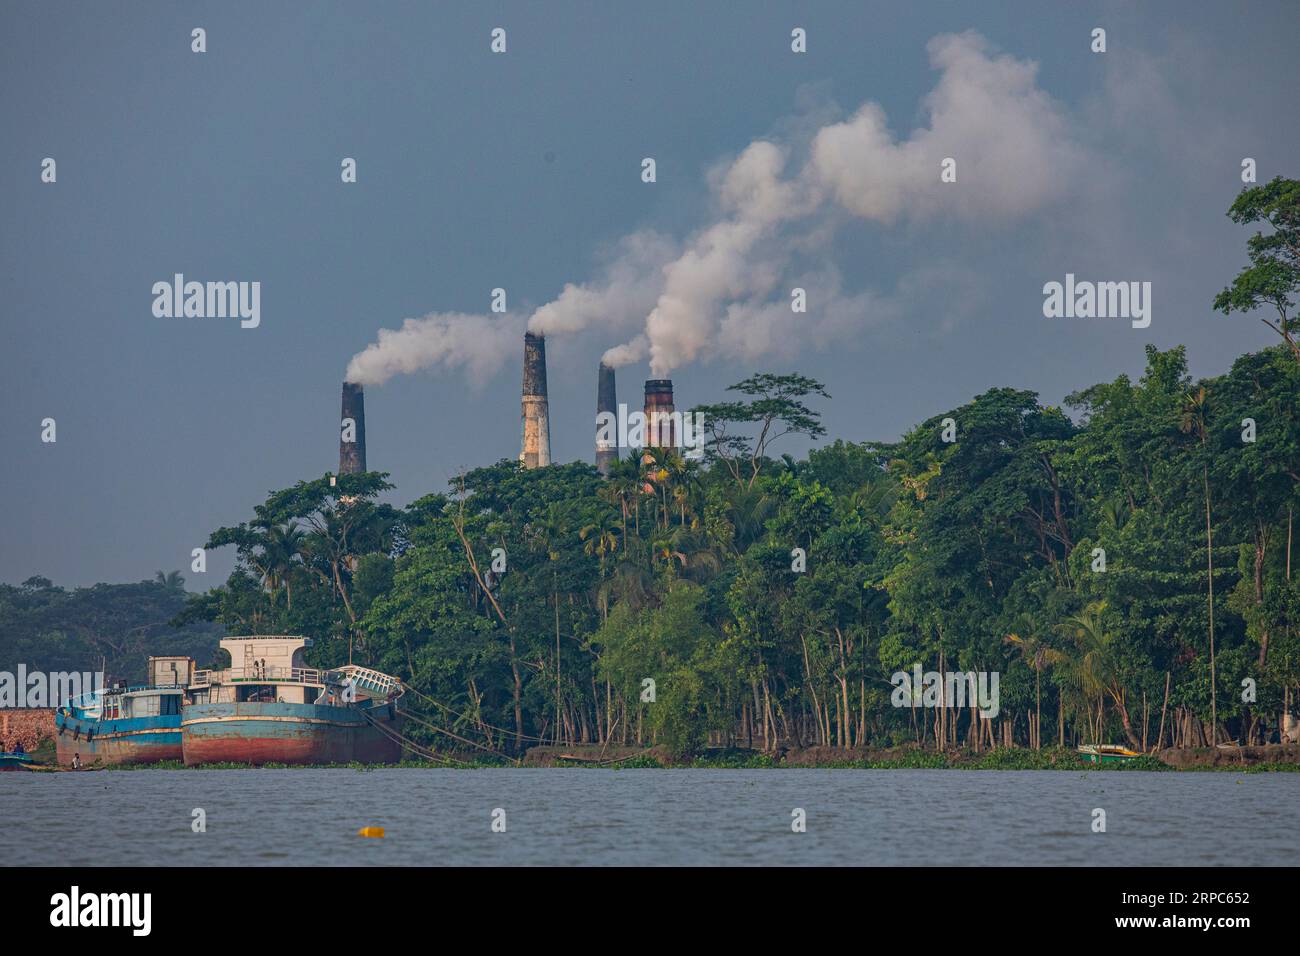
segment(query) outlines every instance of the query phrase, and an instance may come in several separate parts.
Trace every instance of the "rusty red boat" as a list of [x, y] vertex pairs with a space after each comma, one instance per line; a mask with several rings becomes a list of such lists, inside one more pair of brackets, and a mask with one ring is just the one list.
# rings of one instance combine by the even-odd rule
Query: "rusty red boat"
[[310, 638], [278, 635], [223, 638], [220, 644], [230, 655], [230, 669], [196, 671], [180, 718], [183, 758], [187, 765], [229, 763], [253, 765], [278, 764], [394, 763], [402, 758], [401, 714], [398, 704], [403, 688], [399, 679], [355, 664], [327, 670], [304, 666], [303, 655]]

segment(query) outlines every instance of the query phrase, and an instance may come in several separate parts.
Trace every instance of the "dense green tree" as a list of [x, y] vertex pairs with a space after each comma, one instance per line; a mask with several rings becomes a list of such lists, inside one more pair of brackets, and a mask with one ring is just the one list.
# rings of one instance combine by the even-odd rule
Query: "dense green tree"
[[[426, 746], [516, 753], [531, 745], [666, 746], [683, 755], [711, 746], [858, 748], [902, 744], [939, 749], [1123, 741], [1135, 749], [1261, 741], [1298, 733], [1292, 715], [1300, 679], [1300, 575], [1292, 570], [1295, 516], [1300, 507], [1300, 362], [1291, 301], [1297, 286], [1297, 183], [1279, 180], [1241, 193], [1229, 215], [1270, 229], [1247, 243], [1251, 263], [1214, 304], [1227, 312], [1273, 306], [1284, 343], [1240, 357], [1223, 374], [1193, 378], [1182, 348], [1147, 348], [1144, 372], [1081, 388], [1057, 409], [1025, 389], [995, 388], [928, 418], [893, 443], [835, 441], [800, 456], [772, 449], [783, 436], [821, 439], [821, 383], [800, 374], [757, 374], [731, 387], [738, 400], [702, 406], [708, 441], [703, 463], [674, 448], [645, 448], [624, 457], [604, 479], [587, 463], [526, 470], [513, 460], [474, 469], [400, 510], [377, 501], [390, 487], [384, 474], [325, 477], [272, 493], [246, 523], [214, 531], [207, 546], [235, 548], [237, 568], [223, 585], [185, 599], [173, 574], [138, 584], [63, 592], [42, 578], [0, 588], [0, 649], [17, 659], [142, 668], [143, 653], [191, 646], [210, 654], [212, 621], [231, 633], [286, 632], [313, 636], [312, 663], [366, 662], [406, 680]], [[943, 696], [939, 707], [913, 707], [893, 693], [896, 671], [999, 674], [997, 714]]]
[[1214, 307], [1226, 314], [1236, 311], [1246, 312], [1270, 305], [1277, 312], [1277, 321], [1261, 319], [1281, 336], [1295, 358], [1300, 361], [1300, 344], [1296, 342], [1297, 318], [1289, 313], [1295, 306], [1293, 297], [1300, 288], [1300, 181], [1278, 177], [1267, 184], [1244, 189], [1230, 208], [1228, 215], [1237, 224], [1265, 224], [1272, 229], [1269, 233], [1258, 232], [1247, 241], [1247, 248], [1250, 264], [1215, 298]]

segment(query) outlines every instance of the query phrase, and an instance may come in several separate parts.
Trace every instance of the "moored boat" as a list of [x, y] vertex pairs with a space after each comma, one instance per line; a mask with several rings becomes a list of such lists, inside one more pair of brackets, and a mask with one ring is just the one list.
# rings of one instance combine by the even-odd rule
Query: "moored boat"
[[69, 766], [151, 763], [182, 758], [181, 733], [181, 712], [187, 685], [193, 672], [193, 661], [187, 657], [149, 657], [147, 685], [94, 691], [69, 701], [58, 709], [55, 716], [57, 761], [60, 765]]
[[31, 755], [24, 753], [0, 753], [0, 771], [21, 771], [30, 769], [30, 765], [32, 761]]
[[401, 760], [400, 714], [396, 703], [402, 692], [400, 680], [354, 664], [327, 671], [304, 665], [303, 654], [311, 639], [295, 636], [253, 636], [222, 639], [220, 646], [230, 654], [232, 666], [226, 670], [196, 671], [181, 720], [184, 761], [188, 765], [219, 763], [268, 764], [386, 763]]
[[1116, 745], [1104, 745], [1089, 744], [1078, 746], [1077, 751], [1084, 762], [1097, 763], [1112, 763], [1125, 762], [1135, 757], [1141, 756], [1141, 753]]

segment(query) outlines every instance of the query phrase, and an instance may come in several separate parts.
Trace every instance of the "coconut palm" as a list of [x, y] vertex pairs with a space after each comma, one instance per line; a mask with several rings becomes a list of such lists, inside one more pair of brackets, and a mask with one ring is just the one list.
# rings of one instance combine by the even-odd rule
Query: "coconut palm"
[[882, 472], [879, 476], [863, 484], [850, 495], [850, 505], [873, 527], [878, 529], [882, 527], [898, 495], [900, 485], [893, 477]]
[[663, 561], [670, 579], [676, 577], [678, 562], [683, 569], [687, 564], [687, 555], [679, 549], [677, 537], [674, 533], [660, 530], [654, 535], [650, 543], [651, 557], [653, 562]]
[[608, 617], [608, 607], [603, 586], [606, 578], [606, 557], [616, 551], [620, 540], [619, 529], [612, 514], [603, 510], [594, 522], [588, 524], [579, 530], [579, 538], [584, 541], [584, 554], [598, 556], [600, 569], [598, 589], [598, 597], [603, 617]]
[[766, 532], [766, 521], [774, 514], [777, 508], [777, 501], [758, 488], [749, 488], [742, 485], [727, 486], [724, 492], [727, 504], [728, 518], [734, 531], [733, 550], [738, 555], [743, 553]]
[[603, 495], [607, 501], [620, 505], [625, 540], [629, 512], [633, 517], [634, 528], [639, 536], [640, 499], [644, 492], [640, 460], [635, 457], [629, 457], [612, 463], [609, 477], [604, 484]]
[[645, 607], [653, 601], [654, 581], [652, 573], [644, 566], [643, 561], [625, 550], [620, 558], [616, 562], [610, 577], [600, 589], [600, 601], [606, 606], [614, 602], [626, 605], [635, 611]]
[[1182, 433], [1192, 435], [1199, 444], [1201, 453], [1205, 519], [1208, 599], [1208, 629], [1210, 660], [1211, 694], [1211, 746], [1217, 745], [1217, 689], [1215, 656], [1213, 534], [1207, 448], [1209, 431], [1208, 425], [1209, 407], [1206, 389], [1202, 386], [1185, 396], [1179, 415], [1179, 428]]
[[179, 571], [163, 572], [161, 569], [155, 572], [155, 581], [159, 584], [170, 590], [183, 590], [185, 580]]
[[1027, 616], [1023, 616], [1018, 633], [1007, 634], [1005, 641], [1017, 648], [1026, 664], [1035, 671], [1035, 707], [1034, 724], [1031, 735], [1031, 746], [1035, 749], [1041, 749], [1041, 674], [1045, 667], [1063, 662], [1065, 658], [1061, 652], [1050, 646], [1033, 632], [1033, 621]]
[[301, 553], [306, 535], [296, 522], [290, 521], [285, 524], [271, 527], [265, 534], [263, 546], [263, 566], [265, 570], [265, 582], [270, 590], [273, 604], [277, 592], [282, 586], [286, 590], [288, 610], [292, 610], [292, 574], [294, 569], [301, 566]]
[[1108, 696], [1119, 715], [1125, 735], [1132, 749], [1141, 750], [1141, 744], [1132, 726], [1126, 703], [1119, 654], [1119, 645], [1114, 632], [1107, 627], [1104, 619], [1107, 605], [1104, 600], [1087, 605], [1079, 614], [1070, 617], [1057, 626], [1072, 640], [1073, 648], [1061, 665], [1068, 683], [1075, 687], [1088, 701], [1097, 701], [1097, 721], [1095, 734], [1099, 736], [1104, 731], [1104, 704]]

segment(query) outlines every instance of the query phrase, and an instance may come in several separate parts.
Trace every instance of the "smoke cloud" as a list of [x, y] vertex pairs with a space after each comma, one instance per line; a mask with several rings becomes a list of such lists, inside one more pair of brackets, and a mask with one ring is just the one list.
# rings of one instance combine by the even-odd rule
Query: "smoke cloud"
[[346, 372], [346, 381], [366, 385], [380, 385], [396, 374], [407, 374], [439, 365], [448, 370], [464, 369], [472, 381], [483, 382], [495, 375], [507, 357], [515, 353], [523, 331], [522, 322], [509, 316], [456, 313], [432, 313], [420, 318], [407, 318], [398, 330], [379, 329], [377, 340], [351, 359]]
[[[837, 213], [886, 224], [944, 217], [959, 221], [1012, 220], [1029, 214], [1060, 197], [1088, 156], [1073, 139], [1063, 110], [1036, 85], [1036, 64], [993, 54], [984, 38], [972, 32], [936, 37], [928, 45], [931, 63], [940, 73], [939, 82], [923, 103], [930, 122], [901, 140], [889, 131], [884, 110], [874, 102], [863, 104], [849, 120], [828, 123], [813, 133], [804, 165], [785, 179], [782, 174], [792, 147], [762, 140], [752, 144], [712, 183], [721, 217], [693, 237], [680, 257], [663, 268], [664, 289], [644, 323], [653, 376], [662, 377], [711, 348], [753, 359], [789, 340], [775, 330], [792, 327], [804, 340], [820, 338], [815, 329], [852, 328], [854, 310], [882, 306], [873, 295], [842, 296], [838, 281], [818, 287], [826, 307], [820, 316], [793, 324], [788, 301], [767, 298], [789, 271], [795, 254], [830, 250]], [[951, 157], [957, 161], [957, 183], [940, 181], [940, 162]], [[863, 326], [870, 316], [859, 312], [856, 323]]]
[[626, 235], [616, 246], [598, 281], [582, 284], [567, 283], [558, 298], [534, 311], [528, 322], [529, 331], [546, 335], [577, 333], [595, 325], [613, 332], [644, 321], [647, 312], [652, 308], [662, 286], [662, 269], [679, 254], [676, 244], [661, 234], [646, 230]]
[[[976, 33], [934, 37], [927, 46], [932, 66], [942, 72], [938, 84], [923, 102], [931, 123], [899, 141], [889, 131], [883, 109], [877, 103], [865, 103], [850, 120], [825, 126], [814, 138], [809, 174], [829, 189], [835, 201], [851, 214], [867, 219], [890, 224], [905, 215], [920, 219], [947, 214], [960, 219], [1015, 219], [1034, 211], [1057, 196], [1083, 162], [1083, 150], [1073, 142], [1067, 120], [1058, 105], [1036, 85], [1037, 65], [990, 53], [987, 42]], [[958, 183], [940, 183], [940, 162], [951, 157], [957, 161]]]
[[[811, 122], [784, 124], [785, 134], [753, 141], [731, 161], [709, 171], [712, 219], [680, 244], [650, 230], [631, 233], [614, 246], [597, 280], [565, 284], [560, 295], [531, 314], [527, 329], [550, 336], [600, 329], [605, 334], [644, 328], [604, 354], [606, 364], [618, 367], [649, 358], [653, 377], [662, 377], [705, 354], [721, 353], [751, 359], [788, 350], [791, 342], [824, 346], [899, 311], [897, 297], [842, 293], [839, 273], [826, 266], [800, 277], [799, 259], [826, 262], [833, 253], [837, 229], [848, 217], [884, 224], [938, 220], [987, 223], [1020, 219], [1063, 197], [1081, 168], [1097, 160], [1076, 140], [1064, 110], [1037, 86], [1037, 64], [994, 53], [983, 36], [971, 32], [933, 37], [927, 48], [939, 81], [922, 102], [927, 122], [902, 138], [891, 132], [882, 106], [867, 101], [846, 119], [839, 111]], [[487, 377], [518, 350], [519, 329], [512, 323], [456, 313], [435, 314], [380, 332], [378, 341], [351, 360], [347, 378], [369, 385], [437, 363]], [[810, 313], [792, 314], [788, 289], [807, 281]], [[941, 182], [941, 163], [949, 157], [957, 162], [957, 182]]]
[[603, 354], [601, 362], [611, 368], [618, 368], [644, 360], [648, 352], [649, 344], [647, 338], [643, 335], [638, 335], [631, 341], [625, 344], [611, 348]]

